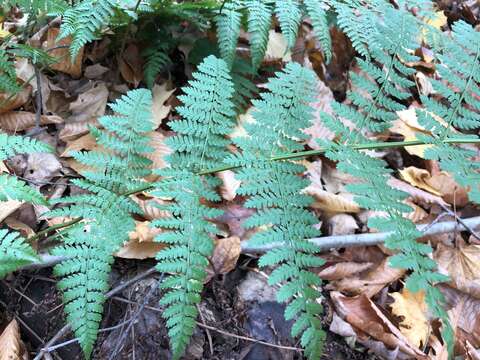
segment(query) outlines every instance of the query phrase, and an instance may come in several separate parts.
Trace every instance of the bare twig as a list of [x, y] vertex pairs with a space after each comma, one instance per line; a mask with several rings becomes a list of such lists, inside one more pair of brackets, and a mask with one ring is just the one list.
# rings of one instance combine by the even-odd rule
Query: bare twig
[[[386, 238], [392, 235], [392, 232], [385, 232], [381, 233], [373, 233], [333, 236], [314, 238], [310, 239], [310, 241], [325, 250], [335, 248], [371, 245], [376, 245], [384, 242]], [[456, 221], [441, 222], [429, 227], [429, 225], [421, 225], [417, 226], [417, 229], [422, 232], [425, 228], [429, 228], [422, 234], [425, 236], [451, 232], [456, 230], [467, 231], [480, 227], [480, 217], [474, 217], [467, 219], [463, 219], [461, 223]], [[243, 253], [264, 252], [283, 245], [280, 243], [276, 243], [265, 246], [252, 246], [248, 240], [241, 243], [241, 248]]]
[[445, 205], [440, 204], [440, 205], [444, 211], [455, 218], [459, 223], [463, 225], [463, 227], [469, 231], [477, 240], [480, 240], [480, 235], [473, 229], [472, 229], [470, 225], [466, 223], [463, 219], [459, 217], [455, 211], [453, 211], [447, 207], [443, 206]]

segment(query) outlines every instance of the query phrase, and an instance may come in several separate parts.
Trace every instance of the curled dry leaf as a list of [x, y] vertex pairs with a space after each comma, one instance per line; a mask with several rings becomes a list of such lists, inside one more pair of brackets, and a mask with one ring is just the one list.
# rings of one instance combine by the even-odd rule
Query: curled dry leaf
[[390, 259], [386, 258], [377, 266], [368, 270], [367, 272], [354, 274], [353, 276], [343, 278], [337, 281], [331, 281], [325, 288], [345, 292], [351, 294], [362, 294], [368, 297], [372, 297], [382, 290], [386, 286], [399, 279], [405, 274], [405, 270], [390, 267], [388, 263]]
[[226, 170], [228, 171], [223, 171], [216, 174], [222, 181], [222, 185], [221, 185], [219, 190], [222, 198], [228, 201], [232, 201], [236, 197], [236, 193], [240, 186], [241, 182], [235, 178], [235, 173], [230, 170]]
[[32, 92], [32, 86], [26, 86], [21, 89], [18, 93], [14, 95], [7, 93], [0, 93], [0, 114], [5, 113], [18, 108], [25, 104], [30, 99]]
[[59, 28], [51, 27], [48, 29], [46, 45], [44, 46], [45, 50], [56, 48], [56, 49], [49, 52], [49, 54], [59, 60], [50, 66], [54, 70], [56, 70], [68, 74], [75, 78], [81, 77], [84, 47], [80, 49], [74, 61], [71, 60], [69, 49], [72, 40], [70, 36], [57, 41], [59, 32]]
[[167, 117], [171, 110], [171, 106], [165, 104], [167, 101], [176, 90], [176, 89], [167, 90], [168, 86], [167, 81], [161, 85], [155, 84], [152, 90], [153, 97], [152, 100], [152, 111], [154, 127], [155, 129], [159, 127], [164, 119]]
[[10, 323], [4, 330], [0, 336], [0, 360], [28, 360], [28, 353], [24, 344], [21, 339], [19, 326], [15, 319], [10, 322]]
[[372, 301], [364, 294], [354, 297], [347, 297], [338, 292], [332, 292], [331, 297], [338, 315], [345, 321], [349, 323], [355, 331], [357, 338], [366, 340], [370, 337], [385, 344], [390, 349], [399, 349], [399, 359], [404, 358], [413, 357], [419, 359], [426, 359], [425, 354], [418, 349], [415, 345], [411, 344], [407, 338], [401, 333]]
[[353, 195], [348, 193], [344, 193], [334, 194], [324, 190], [314, 185], [310, 185], [304, 190], [306, 194], [310, 195], [314, 198], [314, 202], [312, 205], [313, 208], [322, 210], [327, 212], [334, 213], [356, 213], [360, 212], [360, 208], [358, 204], [352, 199]]
[[440, 196], [434, 195], [430, 193], [413, 186], [401, 180], [392, 177], [388, 180], [388, 184], [394, 188], [405, 192], [409, 194], [412, 200], [413, 200], [417, 203], [432, 204], [437, 204], [441, 206], [447, 207], [449, 206]]
[[150, 222], [136, 222], [136, 226], [135, 231], [129, 233], [130, 240], [114, 255], [118, 257], [132, 259], [140, 259], [153, 258], [165, 245], [154, 241], [155, 236], [161, 233], [161, 229], [150, 227]]
[[[22, 111], [12, 111], [0, 115], [0, 128], [11, 132], [27, 130], [35, 125], [35, 114], [30, 112]], [[54, 124], [58, 124], [63, 123], [63, 119], [61, 117], [54, 115], [42, 115], [40, 118], [40, 124], [43, 125]]]
[[465, 206], [468, 202], [468, 194], [466, 190], [458, 185], [448, 172], [441, 171], [433, 175], [431, 175], [427, 170], [418, 168], [411, 166], [404, 169], [400, 170], [400, 174], [405, 181], [415, 186], [425, 190], [435, 195], [440, 196], [448, 203], [457, 205], [458, 206]]
[[403, 201], [413, 209], [410, 213], [406, 213], [404, 216], [410, 220], [415, 223], [417, 223], [423, 220], [429, 216], [429, 215], [426, 211], [416, 204], [411, 201], [412, 200], [407, 199], [407, 200]]
[[457, 247], [449, 247], [439, 243], [434, 255], [434, 258], [438, 264], [440, 271], [451, 278], [451, 285], [457, 289], [480, 299], [480, 245], [469, 245], [461, 244]]
[[235, 269], [236, 264], [241, 252], [240, 238], [236, 236], [230, 237], [217, 239], [215, 243], [215, 248], [211, 259], [209, 268], [207, 270], [208, 275], [207, 278], [207, 282], [215, 275], [221, 274], [225, 274]]
[[393, 314], [402, 319], [399, 324], [399, 329], [411, 343], [417, 347], [421, 348], [427, 344], [427, 340], [430, 333], [430, 325], [427, 317], [428, 309], [425, 300], [425, 294], [422, 290], [416, 293], [411, 292], [405, 288], [402, 291], [389, 294], [395, 299], [391, 306]]

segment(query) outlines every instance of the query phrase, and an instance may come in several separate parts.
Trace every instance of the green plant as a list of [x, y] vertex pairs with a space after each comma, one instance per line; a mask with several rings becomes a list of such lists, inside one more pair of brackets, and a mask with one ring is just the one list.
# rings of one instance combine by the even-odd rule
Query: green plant
[[155, 226], [175, 230], [159, 235], [156, 240], [171, 245], [157, 254], [157, 267], [159, 271], [173, 274], [162, 282], [161, 288], [166, 290], [160, 303], [166, 307], [163, 315], [166, 320], [174, 359], [178, 359], [184, 352], [196, 325], [197, 310], [196, 306], [199, 302], [208, 263], [208, 257], [213, 253], [213, 242], [210, 235], [216, 233], [215, 226], [206, 220], [221, 215], [220, 211], [202, 204], [201, 200], [216, 201], [221, 200], [213, 188], [219, 183], [216, 178], [209, 176], [198, 176], [196, 172], [219, 165], [229, 152], [226, 147], [229, 143], [224, 136], [230, 133], [233, 127], [234, 106], [231, 100], [234, 90], [226, 62], [211, 56], [200, 64], [189, 86], [183, 89], [185, 94], [179, 98], [184, 105], [176, 109], [183, 118], [170, 123], [171, 128], [178, 134], [169, 138], [167, 144], [175, 151], [169, 157], [170, 168], [157, 173], [165, 178], [156, 185], [153, 195], [173, 197], [174, 202], [164, 208], [173, 216], [156, 220]]
[[151, 111], [151, 93], [144, 89], [131, 91], [109, 106], [118, 115], [104, 116], [99, 120], [105, 130], [91, 128], [91, 132], [108, 151], [104, 152], [75, 152], [73, 158], [92, 169], [83, 173], [84, 179], [73, 180], [74, 184], [85, 191], [86, 194], [67, 196], [52, 203], [72, 204], [50, 211], [49, 216], [80, 217], [84, 220], [77, 223], [64, 234], [63, 244], [52, 251], [54, 255], [63, 256], [68, 258], [54, 268], [55, 274], [62, 277], [58, 285], [63, 294], [67, 319], [79, 340], [86, 357], [90, 356], [95, 342], [103, 311], [104, 295], [108, 288], [108, 278], [114, 254], [128, 238], [128, 233], [136, 227], [130, 213], [141, 213], [140, 208], [126, 194], [133, 188], [141, 184], [142, 178], [150, 173], [149, 167], [152, 162], [143, 156], [150, 151], [148, 133], [153, 130]]
[[260, 258], [260, 265], [276, 267], [268, 279], [271, 285], [282, 284], [277, 297], [279, 301], [288, 303], [285, 313], [286, 320], [295, 320], [291, 335], [295, 337], [301, 334], [301, 343], [308, 359], [320, 359], [325, 334], [318, 316], [323, 309], [318, 302], [321, 297], [318, 287], [322, 284], [319, 277], [308, 271], [308, 267], [319, 267], [325, 262], [315, 254], [319, 251], [308, 239], [317, 236], [319, 232], [313, 226], [318, 222], [315, 216], [306, 209], [313, 200], [301, 192], [310, 182], [297, 176], [306, 169], [293, 161], [273, 161], [272, 156], [302, 150], [303, 146], [299, 142], [307, 136], [301, 131], [309, 126], [312, 109], [309, 104], [313, 99], [315, 88], [315, 74], [295, 63], [288, 63], [284, 72], [279, 72], [267, 85], [268, 92], [261, 93], [261, 100], [253, 101], [255, 121], [245, 125], [248, 136], [235, 139], [237, 144], [242, 150], [242, 154], [230, 157], [227, 162], [235, 166], [242, 166], [236, 176], [242, 183], [238, 194], [248, 196], [245, 206], [257, 209], [257, 213], [249, 218], [245, 225], [250, 228], [262, 226], [268, 229], [255, 234], [250, 241], [258, 246], [284, 243], [282, 247], [269, 251]]
[[30, 245], [25, 242], [16, 232], [9, 232], [3, 229], [0, 229], [0, 279], [4, 278], [9, 273], [14, 271], [19, 267], [38, 261], [38, 258], [35, 252]]

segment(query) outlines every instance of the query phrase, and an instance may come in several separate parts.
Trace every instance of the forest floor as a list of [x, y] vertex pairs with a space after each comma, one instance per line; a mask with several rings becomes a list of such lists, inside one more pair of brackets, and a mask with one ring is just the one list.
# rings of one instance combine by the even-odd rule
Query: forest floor
[[[129, 39], [123, 44], [124, 52], [118, 55], [119, 46], [112, 46], [107, 36], [87, 46], [75, 64], [60, 63], [41, 73], [41, 79], [25, 86], [12, 107], [0, 109], [0, 130], [31, 135], [55, 147], [56, 153], [18, 156], [5, 163], [6, 170], [36, 186], [50, 199], [77, 191], [68, 182], [84, 169], [67, 154], [71, 150], [90, 150], [97, 147], [87, 128], [107, 111], [106, 104], [131, 88], [139, 86], [142, 78], [142, 64], [139, 45]], [[438, 341], [438, 323], [431, 321], [422, 298], [415, 297], [403, 288], [406, 272], [388, 267], [388, 259], [393, 253], [381, 245], [325, 250], [326, 265], [316, 271], [325, 282], [322, 321], [327, 334], [323, 359], [334, 360], [381, 359], [406, 359], [419, 351], [430, 360], [444, 360], [442, 346]], [[225, 236], [218, 240], [202, 302], [199, 306], [200, 318], [185, 359], [252, 360], [284, 360], [303, 359], [298, 342], [289, 336], [291, 324], [283, 319], [284, 305], [275, 302], [276, 288], [267, 284], [268, 273], [258, 269], [258, 256], [241, 250], [241, 243], [252, 235], [240, 226], [251, 211], [243, 207], [244, 199], [234, 193], [239, 184], [226, 173], [222, 194], [224, 201], [218, 205], [226, 213], [215, 221]], [[142, 194], [135, 196], [135, 201], [146, 209], [146, 217], [137, 219], [137, 230], [130, 235], [131, 241], [117, 255], [111, 276], [111, 295], [106, 303], [100, 334], [93, 355], [93, 359], [169, 359], [169, 350], [167, 334], [159, 305], [158, 274], [151, 270], [155, 263], [153, 257], [161, 245], [153, 242], [154, 232], [148, 226], [157, 211], [146, 204], [152, 197]], [[20, 341], [32, 359], [42, 349], [46, 349], [45, 359], [82, 359], [80, 348], [68, 331], [57, 338], [65, 323], [62, 302], [51, 267], [17, 272], [0, 281], [0, 333], [15, 318], [20, 328]], [[458, 351], [471, 360], [480, 359], [480, 309], [479, 291], [480, 273], [480, 240], [474, 231], [457, 231], [424, 237], [435, 247], [434, 258], [453, 281], [443, 287], [451, 311], [457, 314], [456, 330]], [[408, 169], [403, 178], [395, 179], [397, 186], [411, 195], [412, 219], [418, 225], [478, 217], [480, 210], [467, 200], [466, 190], [458, 186], [449, 174], [440, 172], [436, 162], [423, 160], [418, 153], [395, 149], [384, 152], [392, 169]], [[340, 236], [369, 232], [366, 221], [372, 214], [358, 207], [344, 186], [353, 180], [339, 172], [327, 159], [319, 157], [305, 161], [313, 188], [311, 192], [316, 202], [313, 210], [319, 216], [323, 236]], [[334, 61], [326, 66], [317, 45], [305, 35], [289, 57], [313, 67], [319, 78], [317, 109], [328, 111], [333, 100], [343, 101], [350, 86], [348, 71], [358, 71], [351, 46], [342, 33], [332, 27]], [[168, 150], [160, 142], [171, 134], [167, 122], [176, 118], [175, 107], [180, 103], [178, 98], [193, 69], [184, 59], [183, 49], [174, 49], [179, 60], [154, 89], [154, 104], [160, 126], [153, 136], [159, 144], [152, 159], [156, 165], [162, 166]], [[2, 202], [0, 206], [0, 223], [29, 236], [53, 224], [39, 217], [46, 208], [13, 202]], [[480, 22], [480, 4], [470, 1], [441, 0], [439, 4], [444, 12], [438, 26], [446, 29], [449, 22], [462, 18], [477, 26]], [[415, 130], [411, 112], [407, 111], [399, 115], [397, 134], [405, 137]], [[275, 32], [268, 66], [279, 68], [285, 59], [284, 52], [273, 49], [283, 43]], [[43, 111], [40, 130], [35, 127], [36, 106], [34, 92], [39, 88], [43, 96]], [[427, 86], [433, 65], [425, 61], [419, 65], [419, 87]], [[58, 27], [51, 26], [38, 35], [48, 48], [58, 32]], [[24, 81], [34, 75], [32, 64], [22, 63], [17, 66], [18, 77]], [[318, 121], [309, 131], [315, 137], [330, 136]], [[41, 252], [51, 246], [48, 239], [32, 244]], [[69, 50], [60, 47], [53, 55], [60, 56]]]

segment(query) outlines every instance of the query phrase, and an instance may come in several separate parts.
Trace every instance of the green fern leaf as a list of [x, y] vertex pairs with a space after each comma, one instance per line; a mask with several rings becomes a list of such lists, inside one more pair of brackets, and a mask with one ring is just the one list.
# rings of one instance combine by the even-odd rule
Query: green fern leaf
[[332, 57], [332, 47], [326, 11], [323, 7], [323, 1], [317, 0], [304, 0], [307, 12], [312, 22], [314, 32], [322, 47], [325, 57], [326, 62], [329, 63]]
[[114, 13], [114, 9], [116, 5], [116, 0], [83, 0], [63, 13], [63, 18], [58, 39], [62, 39], [68, 36], [72, 36], [72, 41], [70, 47], [70, 54], [72, 59], [75, 59], [80, 49], [86, 44], [96, 39], [98, 31], [107, 26]]
[[39, 260], [35, 252], [31, 247], [31, 246], [24, 241], [17, 232], [9, 232], [3, 229], [0, 229], [0, 279], [4, 278], [9, 273], [14, 271], [20, 267], [35, 262]]
[[54, 254], [69, 258], [55, 267], [55, 275], [63, 277], [58, 286], [63, 292], [67, 319], [78, 338], [85, 355], [89, 359], [96, 339], [103, 309], [104, 295], [108, 288], [108, 279], [114, 253], [128, 240], [128, 235], [136, 226], [130, 213], [142, 213], [141, 209], [125, 194], [142, 184], [142, 177], [151, 173], [148, 167], [152, 164], [144, 155], [151, 151], [147, 133], [153, 131], [151, 108], [152, 99], [150, 91], [143, 89], [131, 91], [109, 106], [117, 114], [104, 116], [98, 120], [105, 130], [92, 128], [91, 132], [103, 146], [109, 150], [108, 154], [93, 152], [86, 153], [80, 152], [72, 154], [75, 159], [93, 170], [82, 173], [86, 179], [78, 179], [71, 181], [78, 187], [85, 190], [85, 194], [68, 196], [52, 202], [70, 205], [49, 212], [50, 217], [61, 216], [73, 218], [82, 217], [84, 221], [65, 232], [64, 244], [54, 250]]
[[16, 71], [13, 62], [10, 58], [8, 54], [5, 49], [0, 49], [0, 91], [1, 91], [13, 94], [17, 93], [21, 89], [16, 79]]
[[170, 44], [162, 38], [160, 41], [156, 41], [154, 45], [147, 48], [142, 54], [145, 58], [144, 73], [145, 82], [149, 88], [152, 88], [155, 82], [157, 75], [168, 66], [171, 62], [169, 55], [170, 48]]
[[297, 37], [298, 30], [300, 23], [302, 15], [299, 2], [296, 0], [283, 0], [275, 2], [275, 14], [278, 19], [283, 34], [287, 42], [289, 48], [293, 48], [295, 44]]
[[255, 69], [258, 69], [262, 62], [266, 52], [268, 42], [270, 26], [271, 28], [273, 10], [270, 4], [264, 0], [248, 0], [245, 5], [248, 10], [248, 31], [251, 37], [250, 42], [252, 62]]
[[317, 247], [306, 239], [319, 235], [314, 226], [318, 221], [306, 208], [313, 202], [310, 197], [302, 194], [302, 190], [308, 185], [308, 181], [302, 179], [297, 175], [305, 171], [304, 167], [292, 161], [271, 161], [272, 156], [300, 150], [304, 147], [297, 141], [307, 138], [301, 130], [308, 127], [312, 117], [312, 109], [308, 104], [313, 98], [315, 89], [313, 72], [295, 63], [288, 63], [283, 73], [279, 73], [266, 85], [269, 92], [261, 93], [261, 100], [252, 101], [255, 108], [253, 115], [255, 122], [244, 125], [249, 136], [236, 139], [236, 143], [243, 151], [243, 155], [229, 156], [228, 163], [242, 166], [236, 176], [242, 183], [238, 193], [249, 197], [244, 206], [257, 209], [257, 213], [246, 221], [246, 227], [267, 226], [267, 230], [255, 234], [250, 241], [257, 245], [266, 245], [274, 243], [285, 244], [280, 248], [269, 251], [260, 260], [260, 266], [276, 266], [269, 279], [270, 284], [282, 284], [278, 294], [278, 301], [288, 303], [285, 313], [286, 320], [295, 320], [292, 330], [292, 337], [301, 335], [301, 343], [308, 359], [320, 359], [324, 336], [318, 316], [323, 309], [317, 301], [321, 296], [316, 288], [322, 283], [317, 276], [307, 270], [308, 267], [320, 266], [325, 262], [315, 255], [318, 251]]
[[221, 12], [215, 18], [217, 29], [217, 33], [219, 45], [220, 53], [222, 57], [229, 67], [231, 68], [235, 57], [237, 44], [241, 27], [241, 19], [242, 15], [240, 11], [241, 7], [241, 3], [239, 0], [227, 1], [221, 10]]
[[202, 169], [220, 165], [227, 152], [228, 142], [225, 137], [233, 129], [234, 105], [231, 100], [234, 90], [226, 62], [209, 55], [199, 66], [188, 86], [183, 89], [185, 94], [179, 98], [184, 103], [177, 110], [182, 119], [169, 122], [170, 127], [178, 134], [167, 139], [167, 145], [175, 151], [167, 158], [171, 168], [156, 172], [163, 177], [156, 185], [153, 194], [160, 197], [167, 196], [175, 201], [164, 207], [172, 216], [154, 221], [155, 226], [173, 230], [159, 235], [155, 240], [171, 245], [157, 254], [157, 270], [173, 274], [162, 282], [161, 288], [166, 290], [160, 303], [166, 307], [163, 313], [168, 329], [174, 359], [179, 359], [185, 351], [195, 327], [198, 313], [196, 306], [200, 301], [200, 296], [206, 276], [207, 258], [212, 254], [213, 246], [211, 235], [217, 233], [215, 226], [206, 220], [220, 215], [221, 211], [207, 207], [201, 201], [216, 201], [221, 200], [213, 189], [219, 183], [215, 177], [195, 175]]

